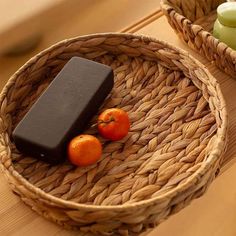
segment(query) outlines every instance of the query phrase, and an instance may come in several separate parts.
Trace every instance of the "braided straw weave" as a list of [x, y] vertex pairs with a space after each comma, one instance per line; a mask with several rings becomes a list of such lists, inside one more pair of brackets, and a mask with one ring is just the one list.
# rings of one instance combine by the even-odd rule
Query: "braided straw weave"
[[[0, 116], [0, 155], [2, 168], [14, 192], [18, 194], [24, 202], [37, 212], [47, 218], [69, 228], [79, 228], [81, 235], [135, 235], [159, 223], [172, 214], [178, 211], [190, 203], [192, 199], [201, 196], [218, 172], [226, 144], [226, 128], [227, 124], [225, 103], [217, 82], [201, 64], [186, 53], [166, 43], [148, 37], [114, 33], [112, 34], [98, 34], [85, 36], [63, 41], [40, 53], [29, 61], [12, 76], [2, 92], [0, 98], [1, 111]], [[103, 155], [99, 162], [89, 167], [83, 168], [76, 168], [67, 162], [57, 166], [51, 166], [18, 152], [11, 140], [11, 133], [18, 122], [67, 61], [74, 56], [80, 56], [106, 64], [113, 68], [115, 76], [115, 85], [110, 95], [99, 110], [117, 106], [127, 111], [131, 121], [131, 129], [128, 136], [121, 141], [111, 142], [104, 140]], [[85, 132], [95, 134], [101, 139], [94, 128], [90, 128]]]
[[217, 17], [216, 10], [219, 5], [226, 1], [222, 0], [161, 0], [161, 7], [168, 20], [168, 21], [177, 34], [183, 41], [187, 43], [189, 47], [196, 50], [210, 61], [215, 63], [221, 70], [234, 77], [236, 77], [236, 51], [227, 46], [226, 44], [221, 42], [212, 35], [213, 25]]

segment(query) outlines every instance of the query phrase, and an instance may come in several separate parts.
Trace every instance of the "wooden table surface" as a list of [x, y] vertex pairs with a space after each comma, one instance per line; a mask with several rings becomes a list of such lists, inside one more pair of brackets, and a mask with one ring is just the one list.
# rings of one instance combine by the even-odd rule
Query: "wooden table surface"
[[[202, 197], [192, 202], [192, 204], [177, 214], [171, 217], [151, 232], [148, 233], [149, 236], [236, 236], [236, 227], [235, 223], [236, 217], [236, 184], [234, 180], [236, 177], [236, 122], [234, 123], [236, 115], [236, 102], [233, 98], [236, 87], [236, 81], [218, 70], [216, 67], [188, 48], [179, 40], [167, 22], [166, 18], [158, 10], [152, 14], [122, 31], [127, 32], [131, 32], [148, 35], [159, 39], [164, 40], [188, 51], [208, 67], [212, 74], [216, 77], [220, 84], [227, 103], [229, 118], [229, 141], [228, 150], [225, 156], [225, 164], [222, 168], [222, 173], [212, 184], [206, 194]], [[39, 216], [22, 203], [10, 190], [4, 177], [0, 174], [0, 229], [0, 236], [6, 236], [10, 235], [17, 236], [27, 236], [31, 235], [38, 236], [44, 235], [55, 236], [68, 236], [79, 235], [77, 232], [65, 230], [55, 224], [50, 222]], [[17, 65], [17, 58], [15, 62]]]
[[[128, 24], [138, 19], [144, 15], [149, 14], [159, 5], [159, 0], [118, 0], [48, 0], [0, 0], [0, 55], [10, 50], [17, 45], [25, 45], [26, 47], [38, 38], [43, 37], [43, 42], [40, 46], [40, 48], [44, 47], [43, 44], [49, 46], [48, 41], [52, 44], [65, 38], [72, 37], [76, 35], [105, 31], [116, 31]], [[131, 11], [127, 11], [127, 7], [129, 9], [133, 7], [135, 4], [135, 10]]]

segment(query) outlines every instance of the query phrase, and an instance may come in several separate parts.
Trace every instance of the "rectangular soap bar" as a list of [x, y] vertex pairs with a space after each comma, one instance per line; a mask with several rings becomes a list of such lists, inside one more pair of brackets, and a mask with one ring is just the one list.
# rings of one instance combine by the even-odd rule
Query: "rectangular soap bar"
[[18, 150], [24, 153], [53, 164], [57, 164], [65, 160], [67, 143], [72, 138], [82, 132], [92, 117], [95, 114], [102, 103], [111, 90], [114, 84], [113, 76], [113, 72], [111, 68], [105, 65], [89, 60], [77, 57], [73, 57], [63, 68], [21, 121], [17, 126], [13, 132], [13, 139]]

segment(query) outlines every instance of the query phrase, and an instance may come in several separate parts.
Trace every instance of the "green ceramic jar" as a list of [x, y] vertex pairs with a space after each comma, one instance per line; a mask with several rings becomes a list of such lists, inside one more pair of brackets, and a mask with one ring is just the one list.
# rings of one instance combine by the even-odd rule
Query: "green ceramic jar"
[[223, 42], [233, 49], [236, 50], [236, 2], [226, 2], [218, 6], [217, 11], [217, 19], [215, 22], [213, 31], [213, 35], [221, 41]]

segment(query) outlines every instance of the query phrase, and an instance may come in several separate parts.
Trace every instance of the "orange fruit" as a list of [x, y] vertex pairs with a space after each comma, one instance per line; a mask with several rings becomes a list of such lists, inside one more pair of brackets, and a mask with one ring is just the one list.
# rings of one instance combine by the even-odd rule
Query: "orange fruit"
[[102, 144], [95, 136], [84, 134], [77, 136], [70, 141], [67, 152], [68, 154], [68, 158], [72, 164], [76, 165], [77, 166], [86, 166], [91, 165], [95, 163], [99, 160], [102, 154]]
[[98, 120], [98, 130], [101, 136], [107, 139], [114, 141], [120, 140], [128, 134], [130, 127], [130, 123], [128, 115], [124, 110], [117, 108], [112, 108], [106, 110], [99, 115]]

